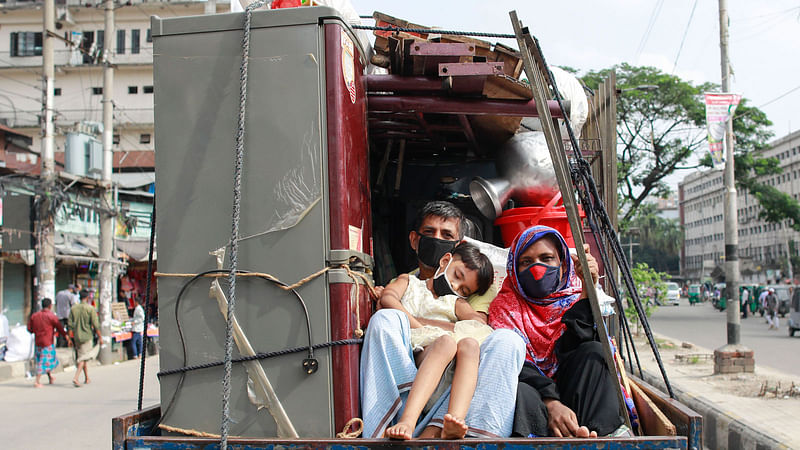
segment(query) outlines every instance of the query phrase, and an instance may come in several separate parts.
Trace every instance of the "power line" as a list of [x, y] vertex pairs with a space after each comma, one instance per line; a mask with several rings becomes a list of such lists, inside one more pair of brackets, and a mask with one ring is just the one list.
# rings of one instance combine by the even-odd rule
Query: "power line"
[[693, 18], [698, 2], [698, 0], [695, 0], [690, 16], [685, 29], [683, 35], [673, 66], [671, 73], [674, 74], [677, 64], [688, 33], [688, 31], [692, 22]]
[[638, 60], [645, 46], [647, 41], [660, 13], [660, 11], [663, 5], [663, 0], [658, 0], [654, 7], [649, 20], [644, 34], [637, 49], [634, 60]]

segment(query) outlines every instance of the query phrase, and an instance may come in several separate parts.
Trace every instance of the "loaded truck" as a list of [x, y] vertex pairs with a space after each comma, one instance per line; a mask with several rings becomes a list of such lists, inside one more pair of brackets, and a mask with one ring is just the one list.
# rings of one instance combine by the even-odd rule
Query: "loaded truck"
[[[360, 418], [359, 377], [360, 339], [375, 308], [369, 288], [384, 284], [416, 263], [407, 243], [415, 210], [431, 199], [449, 200], [465, 212], [468, 236], [503, 248], [525, 227], [542, 222], [573, 236], [547, 151], [527, 148], [540, 126], [531, 87], [524, 79], [524, 55], [513, 48], [480, 40], [466, 33], [438, 31], [376, 12], [372, 35], [354, 27], [339, 11], [322, 6], [153, 20], [155, 108], [157, 285], [159, 324], [160, 402], [112, 419], [114, 449], [218, 448], [221, 422], [229, 424], [230, 448], [499, 448], [702, 448], [702, 417], [623, 369], [619, 377], [629, 384], [641, 420], [635, 437], [587, 439], [528, 438], [403, 441], [358, 438], [353, 425]], [[561, 102], [546, 102], [554, 118], [586, 123], [577, 144], [587, 154], [605, 204], [615, 212], [615, 85], [612, 77], [592, 94], [581, 89]], [[228, 324], [228, 314], [233, 308], [226, 277], [236, 264], [235, 311]], [[579, 230], [597, 253], [603, 246], [587, 227]], [[617, 316], [610, 317], [610, 330], [618, 335]], [[225, 354], [228, 339], [235, 341], [233, 355]]]

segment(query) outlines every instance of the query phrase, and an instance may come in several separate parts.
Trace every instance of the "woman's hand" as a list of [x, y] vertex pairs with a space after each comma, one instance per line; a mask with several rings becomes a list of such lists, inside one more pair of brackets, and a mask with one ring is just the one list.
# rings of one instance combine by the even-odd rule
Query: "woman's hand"
[[591, 431], [585, 426], [580, 426], [577, 420], [577, 417], [573, 411], [558, 400], [552, 399], [545, 399], [544, 402], [548, 411], [548, 427], [554, 437], [578, 437], [582, 438], [593, 437], [597, 437], [596, 431]]
[[[599, 267], [596, 259], [592, 256], [590, 252], [590, 248], [588, 244], [584, 244], [584, 251], [586, 255], [587, 261], [588, 266], [593, 280], [593, 285], [597, 283], [599, 276]], [[581, 280], [584, 285], [583, 272], [580, 260], [576, 255], [571, 255], [575, 268], [576, 273]]]

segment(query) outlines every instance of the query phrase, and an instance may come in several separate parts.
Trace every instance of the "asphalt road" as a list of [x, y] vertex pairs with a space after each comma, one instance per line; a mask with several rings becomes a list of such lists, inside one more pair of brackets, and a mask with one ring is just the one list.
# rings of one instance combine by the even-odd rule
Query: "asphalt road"
[[[89, 372], [91, 383], [75, 389], [71, 382], [74, 371], [56, 373], [55, 385], [46, 385], [42, 388], [33, 388], [33, 380], [15, 379], [0, 384], [0, 429], [4, 430], [0, 443], [0, 449], [111, 449], [111, 421], [112, 417], [135, 411], [138, 403], [139, 361], [128, 361], [115, 365], [90, 367]], [[148, 407], [158, 402], [159, 390], [155, 374], [158, 370], [158, 356], [147, 358], [143, 406]], [[46, 383], [47, 377], [43, 376], [42, 381]]]
[[[681, 298], [680, 306], [659, 306], [650, 318], [651, 328], [656, 332], [678, 340], [685, 341], [713, 350], [727, 344], [727, 312], [714, 309], [709, 302], [690, 306], [686, 298]], [[757, 366], [765, 366], [795, 375], [800, 375], [800, 332], [796, 332], [793, 338], [788, 337], [787, 321], [788, 317], [780, 319], [780, 330], [769, 330], [764, 318], [757, 314], [741, 320], [741, 344], [753, 349]]]

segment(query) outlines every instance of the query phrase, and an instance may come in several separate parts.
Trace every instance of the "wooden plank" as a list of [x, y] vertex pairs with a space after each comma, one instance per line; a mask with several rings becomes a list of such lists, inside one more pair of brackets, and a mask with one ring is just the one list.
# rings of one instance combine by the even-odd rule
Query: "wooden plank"
[[649, 397], [636, 383], [631, 383], [631, 392], [641, 425], [645, 434], [661, 436], [673, 436], [677, 435], [675, 426]]
[[522, 100], [528, 100], [532, 99], [532, 94], [529, 85], [525, 83], [505, 75], [488, 76], [484, 85], [483, 94], [485, 97], [495, 99]]
[[675, 426], [677, 435], [688, 437], [688, 448], [703, 449], [702, 439], [703, 433], [703, 419], [701, 415], [677, 400], [670, 398], [659, 390], [634, 375], [629, 375], [629, 379], [638, 385], [641, 390], [646, 393], [649, 397]]

